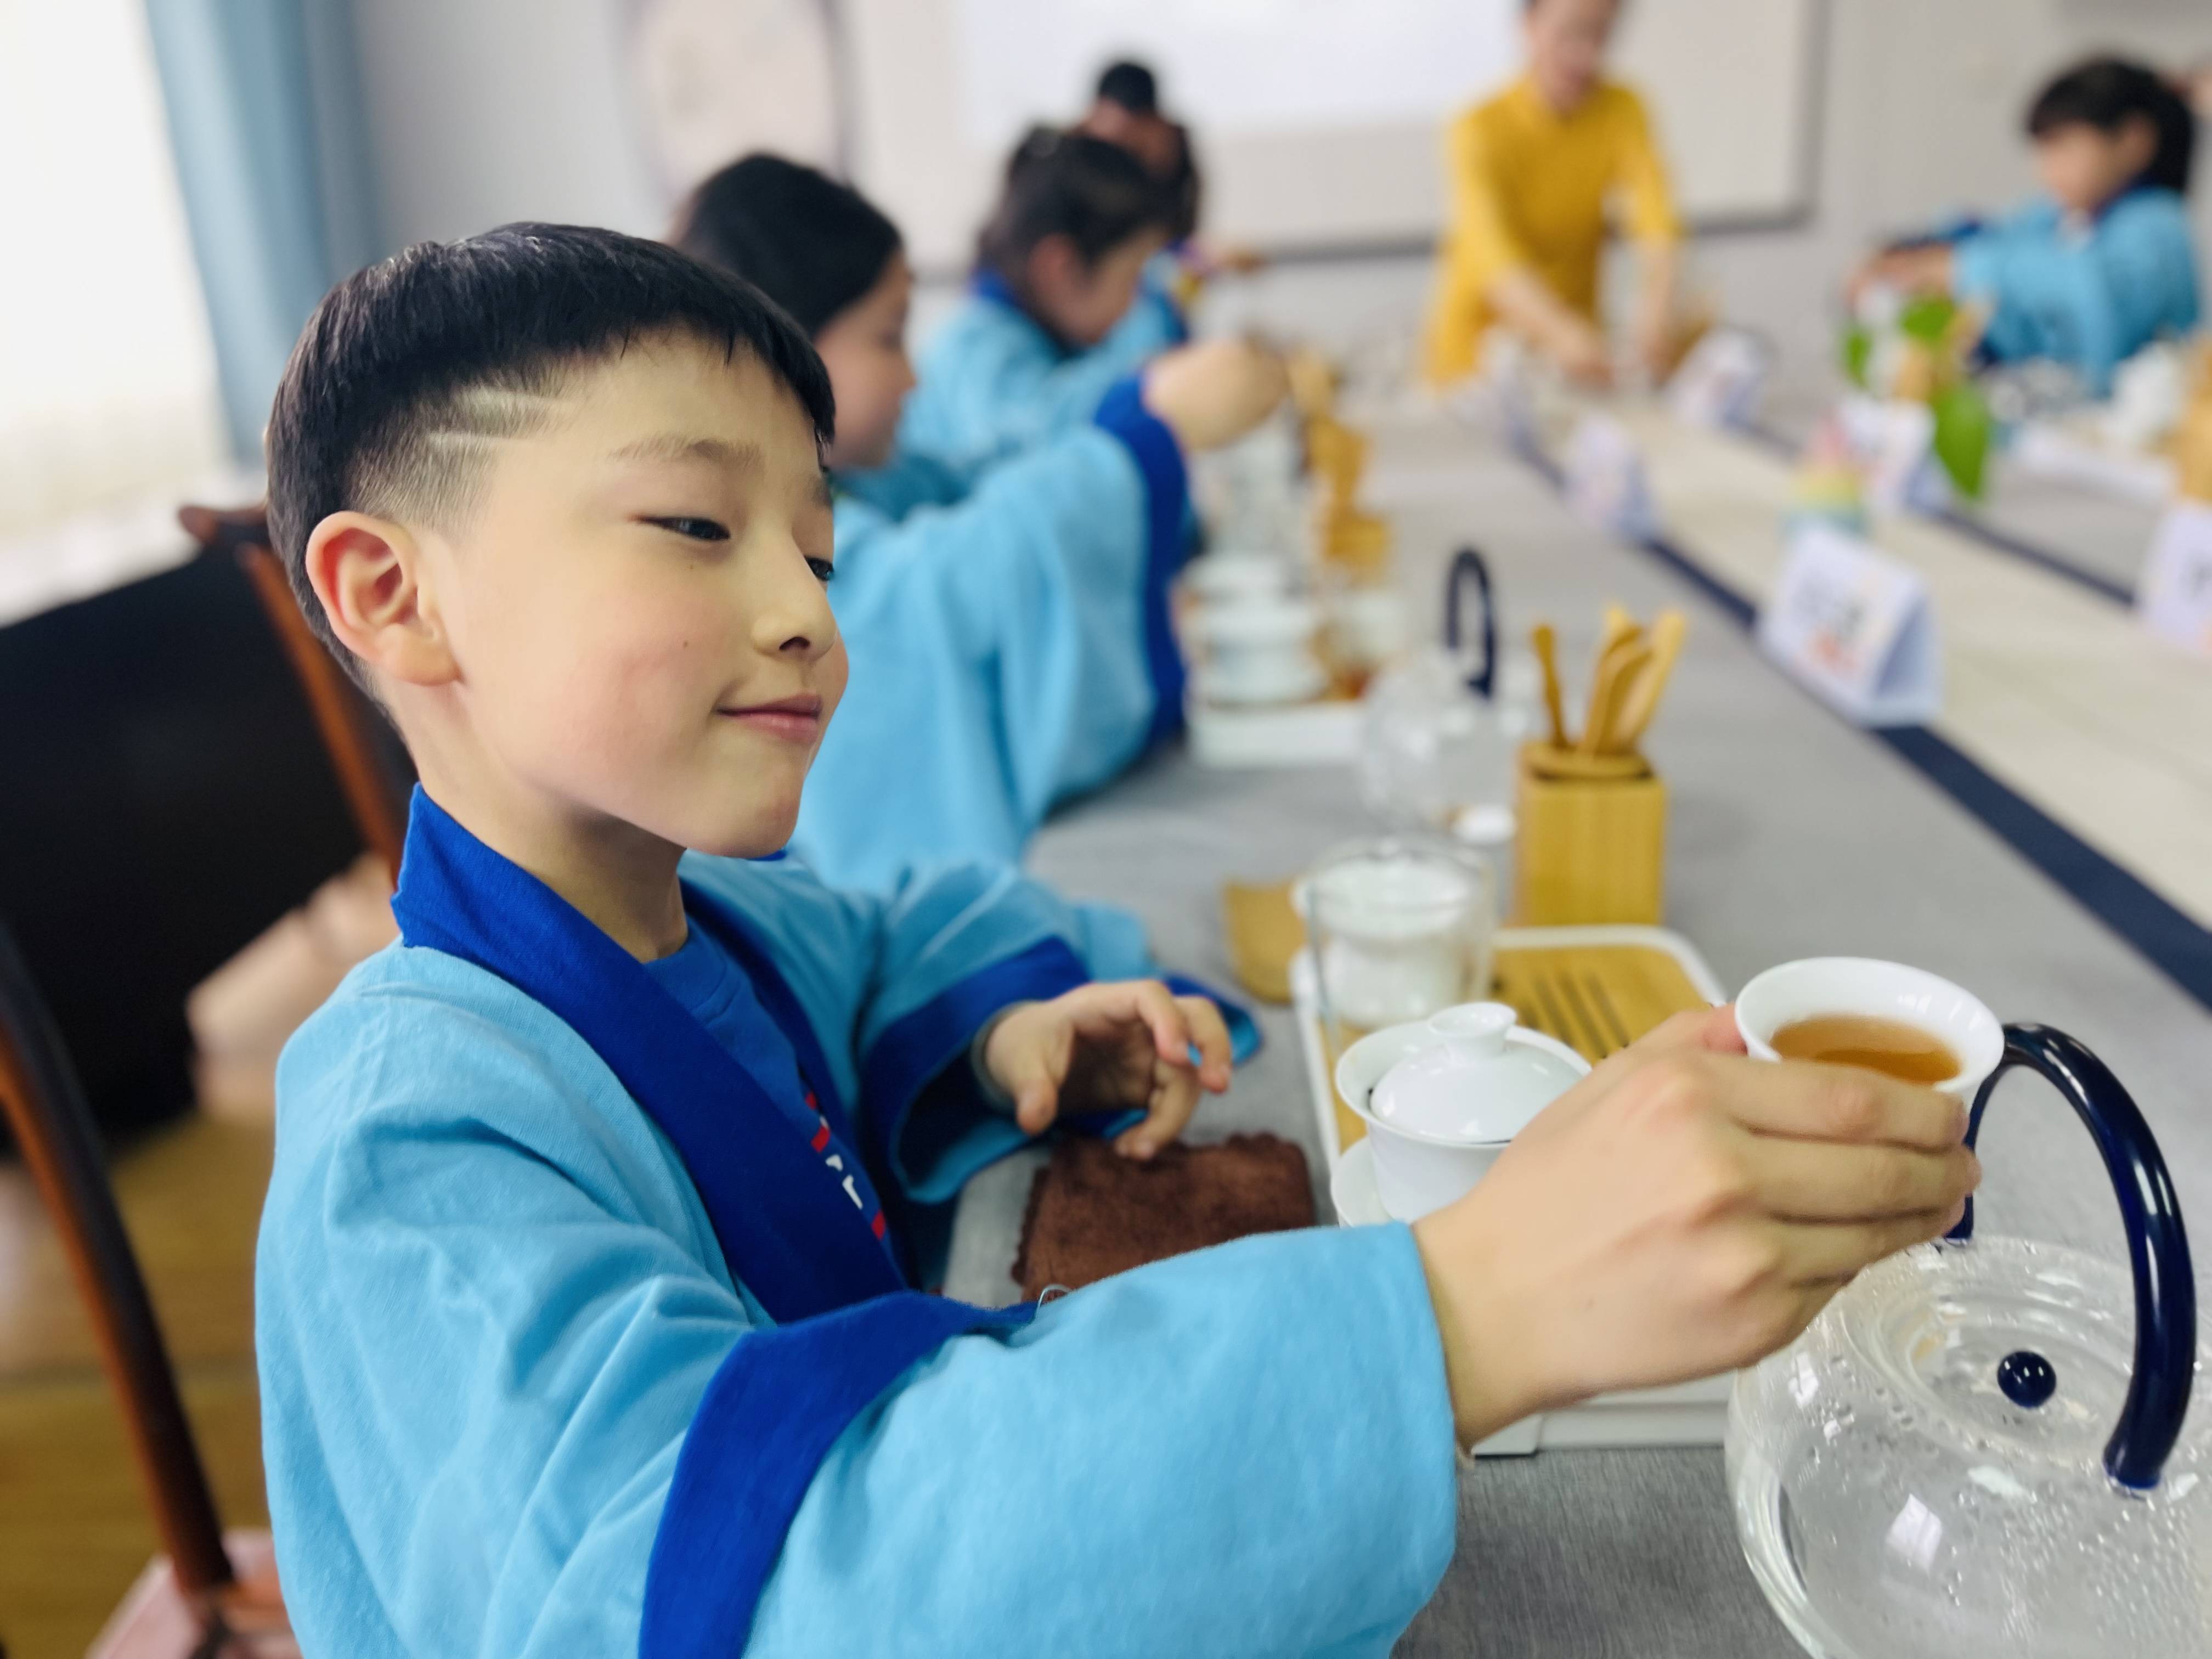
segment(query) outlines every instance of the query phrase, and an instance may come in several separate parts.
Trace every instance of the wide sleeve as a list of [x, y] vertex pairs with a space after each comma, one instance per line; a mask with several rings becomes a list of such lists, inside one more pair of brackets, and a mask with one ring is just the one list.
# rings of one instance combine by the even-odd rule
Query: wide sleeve
[[1616, 179], [1626, 204], [1627, 234], [1642, 243], [1671, 243], [1680, 239], [1681, 228], [1667, 168], [1644, 103], [1632, 89], [1617, 88], [1620, 100], [1620, 130]]
[[[1276, 1234], [1167, 1261], [1103, 1282], [1047, 1305], [1024, 1330], [954, 1338], [849, 1425], [819, 1468], [786, 1539], [744, 1650], [750, 1655], [1322, 1654], [1382, 1657], [1432, 1592], [1452, 1554], [1456, 1487], [1448, 1391], [1418, 1252], [1405, 1228]], [[734, 1650], [727, 1632], [722, 1646], [645, 1650], [647, 1659]], [[709, 1527], [727, 1510], [701, 1492], [695, 1513]]]
[[882, 889], [915, 858], [1016, 859], [1055, 803], [1108, 781], [1181, 719], [1182, 670], [1169, 616], [1168, 590], [1182, 556], [1188, 484], [1176, 441], [1131, 395], [1115, 395], [1096, 426], [1078, 429], [990, 470], [966, 500], [898, 520], [840, 509], [839, 572], [830, 592], [853, 663], [848, 687], [807, 782], [796, 844], [830, 882]]

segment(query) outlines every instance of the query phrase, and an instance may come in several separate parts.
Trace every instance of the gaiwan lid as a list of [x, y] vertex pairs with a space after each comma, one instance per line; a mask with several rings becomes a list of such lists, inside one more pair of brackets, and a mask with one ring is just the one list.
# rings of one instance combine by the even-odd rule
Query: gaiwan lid
[[1374, 1120], [1405, 1135], [1448, 1145], [1496, 1144], [1509, 1140], [1589, 1069], [1571, 1048], [1547, 1036], [1518, 1027], [1514, 1009], [1494, 1001], [1450, 1007], [1429, 1018], [1423, 1030], [1432, 1041], [1395, 1065], [1375, 1085], [1368, 1107]]

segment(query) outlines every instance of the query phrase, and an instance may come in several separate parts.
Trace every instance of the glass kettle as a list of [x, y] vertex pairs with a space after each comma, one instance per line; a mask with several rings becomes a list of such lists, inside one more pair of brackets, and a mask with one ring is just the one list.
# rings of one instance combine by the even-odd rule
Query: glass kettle
[[[1510, 663], [1501, 665], [1490, 574], [1482, 556], [1471, 546], [1458, 550], [1447, 574], [1443, 646], [1419, 650], [1376, 677], [1363, 700], [1363, 732], [1357, 762], [1362, 796], [1370, 810], [1395, 827], [1445, 830], [1465, 809], [1510, 801], [1512, 756], [1519, 735]], [[1464, 614], [1468, 596], [1474, 599], [1471, 626]]]
[[2200, 1348], [2191, 1264], [2176, 1193], [2148, 1124], [2112, 1073], [2080, 1042], [2045, 1026], [2008, 1025], [2004, 1058], [1975, 1099], [1971, 1145], [1997, 1079], [2014, 1066], [2037, 1071], [2066, 1095], [2094, 1136], [2121, 1202], [2133, 1273], [2060, 1246], [1973, 1235], [1972, 1209], [1950, 1237], [1870, 1268], [1838, 1295], [1793, 1345], [1737, 1377], [1729, 1416], [1726, 1464], [1738, 1532], [1753, 1572], [1783, 1622], [1816, 1659], [1953, 1659], [2002, 1653], [2010, 1659], [2191, 1659], [2212, 1654], [2212, 1486], [2205, 1482], [2212, 1425], [2186, 1418]]

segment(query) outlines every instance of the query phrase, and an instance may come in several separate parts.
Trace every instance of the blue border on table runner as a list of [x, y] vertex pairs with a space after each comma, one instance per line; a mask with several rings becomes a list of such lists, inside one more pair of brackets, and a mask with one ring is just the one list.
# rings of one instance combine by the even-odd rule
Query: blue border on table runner
[[1928, 515], [1933, 521], [1966, 535], [1989, 548], [2029, 564], [2124, 608], [2133, 609], [2138, 598], [2133, 587], [2113, 580], [1953, 507]]
[[[2062, 825], [1928, 726], [1858, 727], [1906, 762], [2207, 1009], [2212, 1011], [2212, 930], [2208, 930], [2123, 866]], [[1628, 544], [1671, 568], [1747, 632], [1754, 626], [1758, 608], [1744, 593], [1710, 571], [1676, 544], [1658, 536]], [[1556, 487], [1563, 482], [1563, 473], [1548, 457], [1516, 442], [1515, 453]]]
[[[1907, 508], [1917, 516], [1958, 532], [1989, 549], [2022, 562], [2124, 608], [2133, 609], [2138, 598], [2134, 588], [2075, 562], [2063, 555], [2028, 541], [1952, 507], [1931, 513], [1916, 508]], [[1729, 428], [1779, 455], [1794, 456], [1797, 449], [1784, 435], [1765, 425], [1747, 422]]]

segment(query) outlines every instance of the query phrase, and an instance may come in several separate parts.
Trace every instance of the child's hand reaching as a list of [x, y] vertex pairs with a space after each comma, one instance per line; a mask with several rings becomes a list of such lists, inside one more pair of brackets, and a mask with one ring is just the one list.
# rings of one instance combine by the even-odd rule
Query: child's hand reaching
[[1018, 1006], [1000, 1020], [988, 1041], [982, 1060], [990, 1079], [1014, 1098], [1019, 1127], [1032, 1135], [1041, 1133], [1062, 1114], [1144, 1109], [1146, 1118], [1116, 1138], [1115, 1149], [1133, 1158], [1149, 1158], [1178, 1136], [1196, 1107], [1200, 1092], [1225, 1092], [1231, 1076], [1231, 1041], [1219, 1010], [1204, 997], [1177, 997], [1157, 980], [1088, 984], [1050, 1000]]

